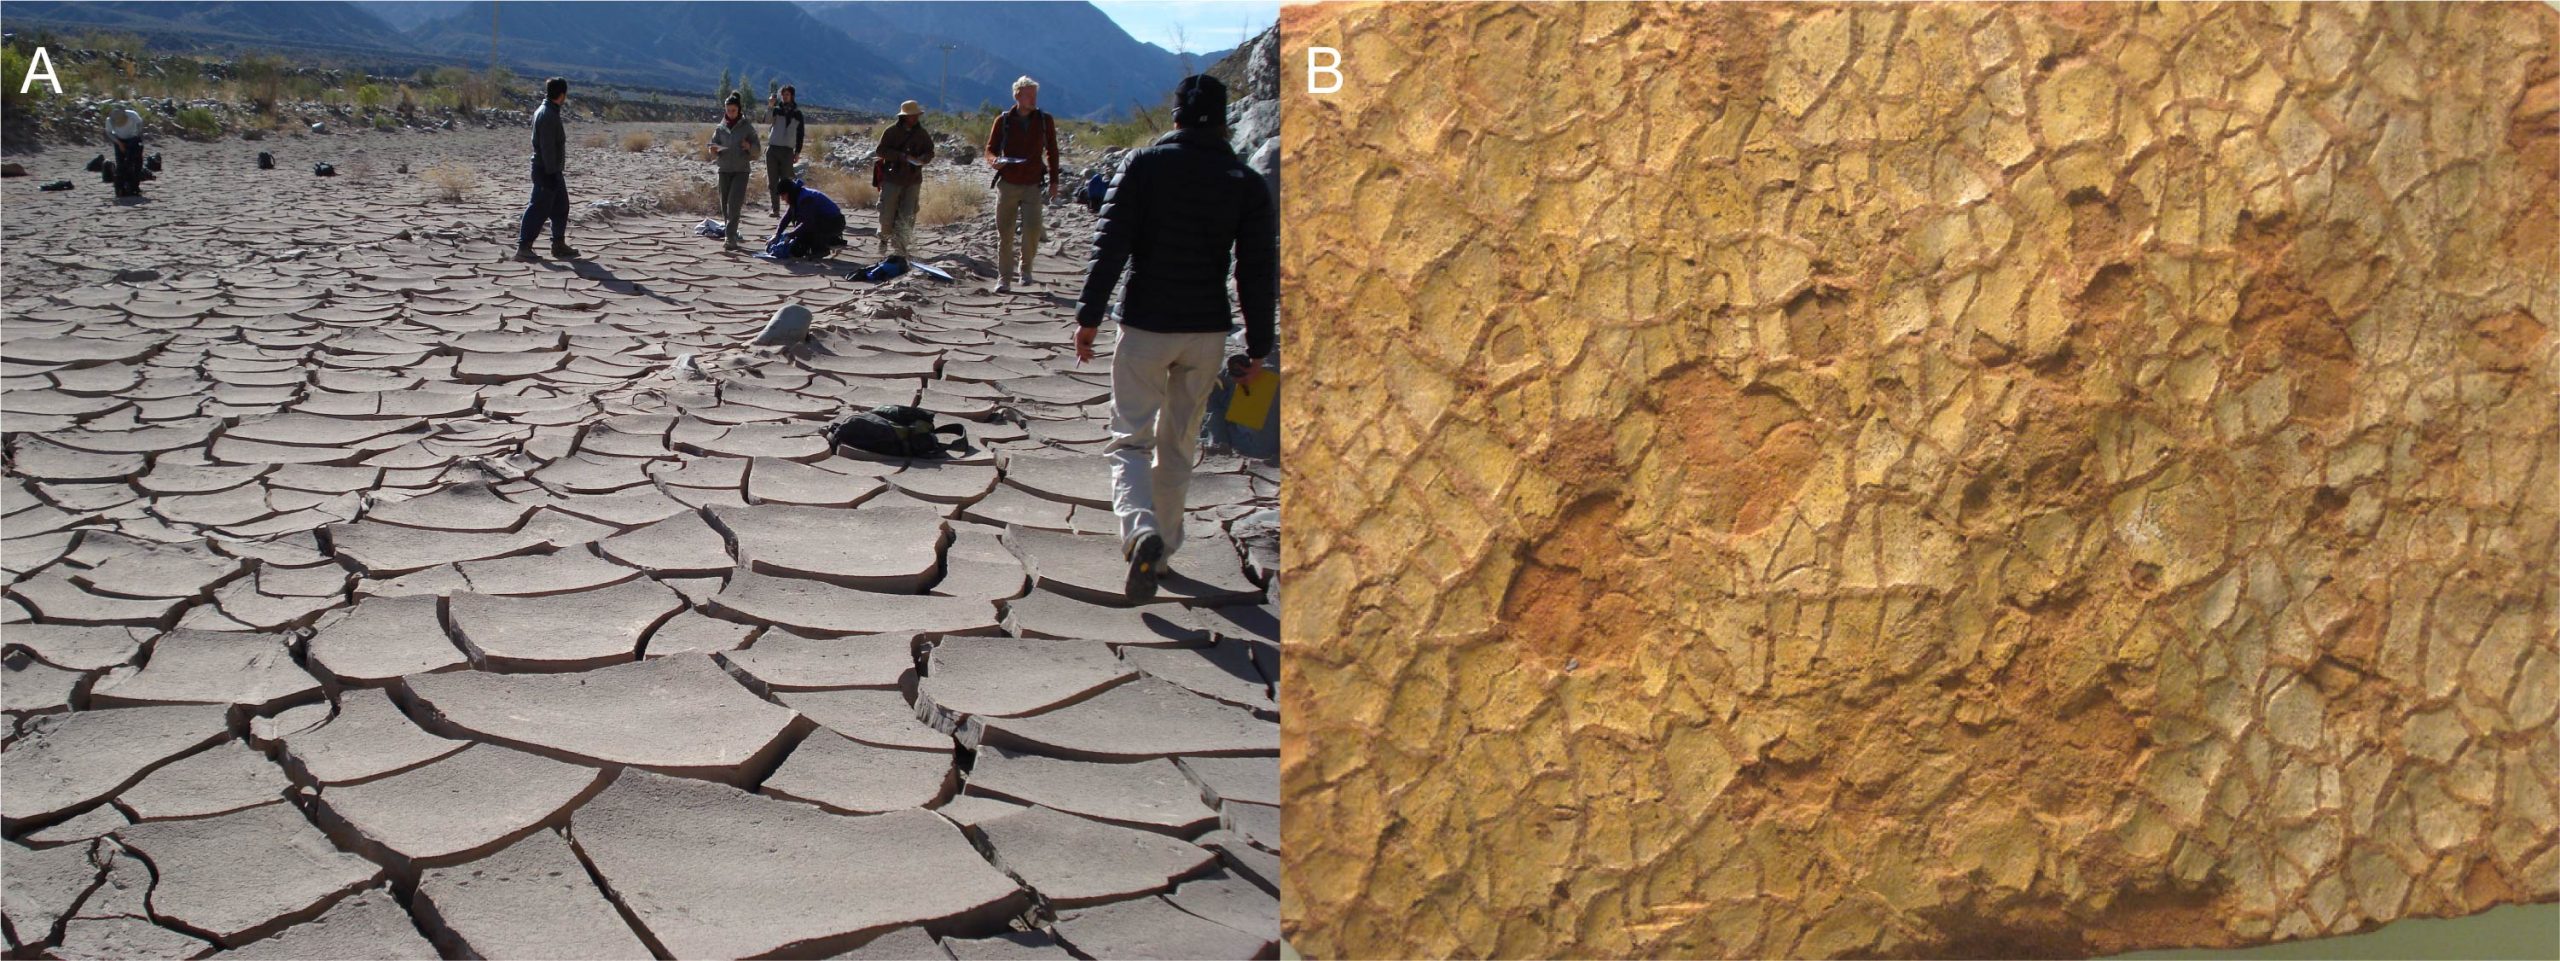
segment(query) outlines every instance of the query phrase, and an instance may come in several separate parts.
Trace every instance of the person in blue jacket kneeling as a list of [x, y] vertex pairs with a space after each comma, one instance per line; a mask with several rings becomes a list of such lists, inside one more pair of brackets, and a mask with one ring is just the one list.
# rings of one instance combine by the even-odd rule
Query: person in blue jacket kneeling
[[774, 192], [788, 208], [766, 246], [768, 255], [778, 258], [804, 257], [823, 258], [846, 243], [844, 237], [846, 221], [838, 205], [823, 193], [795, 180], [786, 180], [775, 183]]

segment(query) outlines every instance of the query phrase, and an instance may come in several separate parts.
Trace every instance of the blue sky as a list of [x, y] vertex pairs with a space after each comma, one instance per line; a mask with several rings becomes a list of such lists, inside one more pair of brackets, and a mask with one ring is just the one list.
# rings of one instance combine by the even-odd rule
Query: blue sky
[[1180, 28], [1191, 52], [1205, 52], [1235, 47], [1276, 20], [1281, 3], [1276, 0], [1091, 0], [1100, 9], [1136, 39], [1177, 51], [1174, 30]]

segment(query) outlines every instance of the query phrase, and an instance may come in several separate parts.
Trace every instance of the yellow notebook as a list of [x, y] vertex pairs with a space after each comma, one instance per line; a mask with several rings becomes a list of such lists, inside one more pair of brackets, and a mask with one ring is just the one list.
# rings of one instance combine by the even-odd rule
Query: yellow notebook
[[1264, 367], [1237, 384], [1224, 416], [1229, 422], [1242, 427], [1258, 430], [1266, 429], [1280, 385], [1280, 375], [1275, 371]]

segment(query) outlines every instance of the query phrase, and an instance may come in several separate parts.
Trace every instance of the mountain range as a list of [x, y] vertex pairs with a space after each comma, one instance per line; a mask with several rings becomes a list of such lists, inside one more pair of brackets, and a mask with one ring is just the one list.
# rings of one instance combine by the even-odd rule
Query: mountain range
[[[1042, 82], [1042, 107], [1061, 116], [1099, 118], [1160, 104], [1185, 71], [1185, 56], [1134, 39], [1091, 3], [1011, 0], [815, 2], [682, 0], [671, 2], [529, 0], [494, 4], [497, 59], [520, 76], [560, 75], [588, 83], [709, 93], [730, 72], [760, 92], [772, 81], [793, 83], [807, 104], [887, 112], [909, 99], [959, 110], [1009, 102], [1012, 80], [1027, 74]], [[331, 54], [373, 66], [488, 63], [492, 53], [493, 5], [489, 0], [373, 0], [369, 2], [126, 2], [119, 0], [13, 0], [0, 10], [0, 25], [12, 31], [40, 27], [66, 33], [105, 31], [139, 34], [156, 50]], [[1191, 72], [1204, 70], [1226, 51], [1188, 56]]]

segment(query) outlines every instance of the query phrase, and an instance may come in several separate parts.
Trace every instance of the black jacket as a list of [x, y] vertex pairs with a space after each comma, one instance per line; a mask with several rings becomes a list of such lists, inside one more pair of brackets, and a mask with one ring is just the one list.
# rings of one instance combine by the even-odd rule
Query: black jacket
[[1125, 327], [1168, 333], [1226, 332], [1233, 326], [1225, 286], [1232, 266], [1238, 303], [1245, 318], [1248, 354], [1263, 358], [1273, 350], [1278, 273], [1276, 204], [1263, 178], [1236, 158], [1221, 129], [1183, 128], [1132, 154], [1104, 199], [1076, 319], [1084, 326], [1099, 326], [1125, 266], [1134, 261], [1121, 311]]
[[558, 105], [546, 101], [535, 113], [532, 120], [534, 153], [533, 162], [537, 171], [548, 174], [559, 174], [564, 171], [565, 153], [565, 130]]

